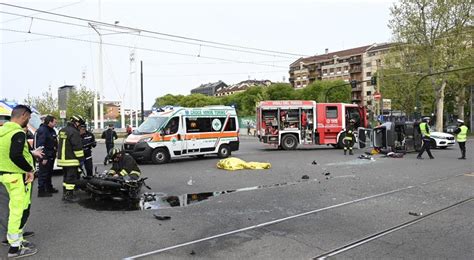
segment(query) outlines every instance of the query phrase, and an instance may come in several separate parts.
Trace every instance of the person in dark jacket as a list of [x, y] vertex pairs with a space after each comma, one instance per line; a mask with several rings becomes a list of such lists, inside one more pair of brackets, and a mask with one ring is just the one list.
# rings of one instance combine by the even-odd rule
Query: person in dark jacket
[[83, 146], [85, 161], [84, 160], [84, 165], [86, 172], [87, 176], [92, 176], [93, 174], [93, 167], [92, 148], [96, 148], [96, 143], [94, 135], [91, 132], [87, 131], [87, 129], [86, 125], [81, 125], [80, 130], [81, 137]]
[[58, 138], [58, 154], [57, 156], [58, 160], [57, 165], [63, 167], [63, 201], [68, 202], [78, 202], [79, 199], [74, 195], [74, 190], [79, 178], [79, 170], [81, 163], [84, 159], [84, 153], [79, 130], [80, 125], [86, 124], [81, 116], [72, 116], [67, 126], [59, 131]]
[[39, 161], [38, 184], [38, 197], [51, 197], [52, 193], [56, 193], [59, 191], [52, 186], [52, 178], [54, 163], [56, 157], [57, 149], [57, 136], [55, 128], [57, 121], [55, 117], [49, 115], [44, 118], [44, 122], [39, 127], [35, 134], [35, 148], [43, 147], [44, 157]]
[[111, 169], [106, 174], [116, 177], [121, 177], [128, 176], [133, 179], [138, 179], [141, 172], [134, 158], [128, 154], [125, 153], [125, 151], [121, 151], [117, 148], [113, 148], [110, 152], [109, 157], [113, 163]]
[[104, 160], [104, 165], [107, 165], [109, 158], [109, 154], [111, 150], [114, 146], [114, 141], [118, 138], [117, 134], [114, 130], [113, 124], [109, 124], [108, 129], [103, 132], [101, 136], [102, 139], [105, 139], [107, 154]]

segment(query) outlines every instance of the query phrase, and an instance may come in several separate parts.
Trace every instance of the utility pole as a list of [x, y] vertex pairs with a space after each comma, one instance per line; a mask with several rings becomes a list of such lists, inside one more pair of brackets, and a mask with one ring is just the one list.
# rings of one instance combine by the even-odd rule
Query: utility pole
[[143, 61], [140, 61], [141, 69], [141, 123], [145, 122], [144, 121], [144, 107], [143, 90]]

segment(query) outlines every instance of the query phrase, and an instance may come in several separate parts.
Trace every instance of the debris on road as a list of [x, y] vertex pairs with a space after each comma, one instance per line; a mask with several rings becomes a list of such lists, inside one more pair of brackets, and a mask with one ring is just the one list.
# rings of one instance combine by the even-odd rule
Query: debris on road
[[231, 171], [245, 169], [270, 169], [272, 164], [268, 163], [256, 162], [247, 162], [240, 159], [239, 158], [231, 157], [232, 158], [228, 158], [220, 160], [217, 164], [217, 168]]
[[309, 179], [309, 176], [307, 175], [303, 175], [301, 179], [305, 180]]
[[321, 173], [325, 176], [329, 176], [330, 174], [330, 172], [328, 171]]
[[189, 180], [188, 179], [187, 185], [191, 185], [189, 186], [193, 185], [193, 181], [191, 176]]
[[312, 163], [313, 165], [317, 165], [318, 164], [314, 159]]
[[373, 156], [365, 155], [361, 155], [357, 158], [361, 159], [370, 160], [375, 160], [371, 157]]
[[154, 217], [159, 220], [163, 221], [164, 220], [169, 220], [172, 218], [169, 216], [162, 216], [154, 214]]
[[190, 253], [190, 255], [195, 255], [196, 254], [194, 250], [193, 249]]
[[384, 157], [397, 158], [403, 158], [404, 154], [405, 155], [404, 153], [400, 153], [390, 152]]
[[420, 212], [421, 213], [415, 212], [409, 212], [409, 215], [417, 216], [421, 216], [424, 215]]

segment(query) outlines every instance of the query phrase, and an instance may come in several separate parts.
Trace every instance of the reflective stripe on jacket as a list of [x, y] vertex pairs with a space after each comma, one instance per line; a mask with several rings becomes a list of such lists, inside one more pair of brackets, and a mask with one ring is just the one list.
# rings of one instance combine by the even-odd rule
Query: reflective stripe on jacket
[[80, 165], [80, 161], [84, 159], [84, 153], [81, 139], [79, 130], [72, 125], [73, 124], [69, 124], [65, 128], [61, 129], [58, 135], [58, 146], [57, 165], [63, 167], [71, 167]]

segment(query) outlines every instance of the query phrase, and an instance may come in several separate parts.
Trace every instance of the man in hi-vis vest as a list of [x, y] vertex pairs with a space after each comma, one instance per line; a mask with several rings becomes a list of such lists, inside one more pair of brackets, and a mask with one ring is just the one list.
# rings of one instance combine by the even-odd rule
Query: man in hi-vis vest
[[430, 159], [434, 159], [434, 158], [431, 153], [430, 149], [431, 143], [430, 132], [429, 128], [430, 118], [428, 117], [424, 117], [419, 125], [419, 128], [422, 135], [422, 147], [417, 157], [417, 159], [423, 159], [422, 156], [425, 150], [429, 156]]
[[458, 128], [456, 128], [454, 132], [456, 135], [456, 140], [459, 144], [462, 156], [459, 158], [457, 159], [466, 159], [466, 147], [465, 145], [467, 140], [468, 128], [464, 123], [464, 121], [460, 119], [457, 119], [458, 124]]
[[[8, 258], [16, 258], [28, 256], [37, 253], [36, 245], [24, 239], [27, 235], [22, 232], [29, 215], [31, 198], [31, 188], [34, 177], [35, 164], [33, 156], [40, 158], [43, 156], [41, 149], [30, 152], [30, 148], [26, 138], [26, 134], [24, 129], [28, 123], [32, 112], [29, 107], [23, 105], [19, 105], [12, 109], [11, 121], [4, 124], [0, 129], [0, 182], [5, 188], [8, 193], [9, 201], [9, 211], [7, 233], [7, 240], [10, 247], [8, 253]], [[33, 232], [29, 232], [31, 236]]]

